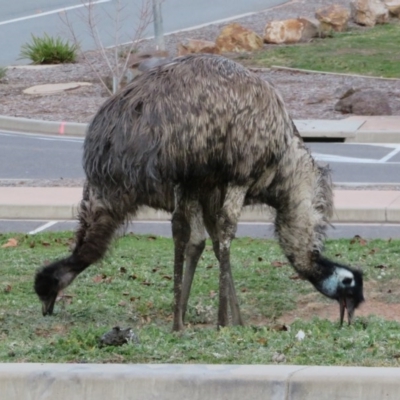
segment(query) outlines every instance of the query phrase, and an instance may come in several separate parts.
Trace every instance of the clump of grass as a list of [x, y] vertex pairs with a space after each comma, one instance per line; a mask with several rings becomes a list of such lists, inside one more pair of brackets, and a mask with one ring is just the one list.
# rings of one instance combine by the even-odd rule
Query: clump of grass
[[4, 67], [0, 67], [0, 81], [4, 78], [6, 77], [7, 70], [8, 69]]
[[77, 45], [69, 43], [67, 40], [65, 41], [59, 37], [54, 38], [46, 34], [42, 37], [38, 37], [32, 34], [32, 41], [21, 46], [20, 58], [30, 59], [35, 64], [51, 64], [72, 63], [76, 61], [78, 48]]

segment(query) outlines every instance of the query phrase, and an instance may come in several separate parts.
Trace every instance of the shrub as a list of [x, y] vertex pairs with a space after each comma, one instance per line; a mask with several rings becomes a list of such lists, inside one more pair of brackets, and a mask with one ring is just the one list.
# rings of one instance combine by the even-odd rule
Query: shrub
[[6, 77], [7, 70], [8, 69], [4, 67], [0, 67], [0, 80], [1, 80]]
[[63, 41], [60, 37], [55, 38], [51, 37], [46, 34], [42, 37], [37, 37], [32, 35], [32, 43], [27, 43], [21, 46], [20, 58], [26, 58], [31, 60], [35, 64], [55, 64], [75, 62], [78, 48], [75, 44], [71, 44], [67, 41]]

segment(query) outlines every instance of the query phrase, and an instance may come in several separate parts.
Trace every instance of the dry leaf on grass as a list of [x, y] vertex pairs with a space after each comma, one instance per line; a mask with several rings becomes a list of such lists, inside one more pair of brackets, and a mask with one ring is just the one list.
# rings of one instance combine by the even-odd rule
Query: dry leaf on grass
[[14, 238], [9, 238], [11, 239], [8, 239], [7, 243], [4, 244], [0, 247], [4, 248], [15, 247], [18, 245], [18, 241]]

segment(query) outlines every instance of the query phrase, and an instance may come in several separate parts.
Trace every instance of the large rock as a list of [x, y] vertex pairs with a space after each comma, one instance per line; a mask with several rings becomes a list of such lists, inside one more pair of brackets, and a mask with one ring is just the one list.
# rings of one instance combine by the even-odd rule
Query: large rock
[[188, 54], [199, 53], [204, 53], [219, 54], [219, 50], [215, 43], [211, 41], [203, 40], [192, 39], [188, 39], [183, 43], [178, 44], [178, 55], [180, 56]]
[[388, 115], [392, 115], [392, 113], [387, 97], [384, 92], [369, 89], [365, 90], [356, 90], [348, 90], [335, 105], [335, 110], [344, 113], [351, 113], [357, 115], [377, 115], [381, 116]]
[[352, 0], [350, 4], [351, 5], [352, 17], [354, 21], [358, 24], [366, 26], [373, 26], [376, 24], [382, 24], [387, 22], [389, 18], [389, 12], [384, 3], [380, 0]]
[[348, 22], [350, 18], [350, 11], [346, 8], [340, 5], [334, 4], [329, 6], [321, 8], [316, 11], [315, 16], [321, 23], [321, 28], [320, 26], [322, 32], [328, 32], [332, 31], [341, 32], [346, 31], [347, 29]]
[[237, 23], [233, 23], [224, 27], [221, 31], [219, 35], [216, 40], [216, 44], [220, 52], [239, 52], [259, 50], [263, 47], [263, 39], [253, 31], [244, 27]]
[[390, 14], [396, 17], [399, 17], [400, 19], [400, 0], [384, 0], [384, 2]]
[[286, 43], [295, 43], [308, 40], [319, 35], [319, 21], [314, 19], [302, 18], [297, 19], [291, 19], [279, 21], [274, 21], [267, 23], [264, 32], [264, 41], [267, 43], [279, 44]]

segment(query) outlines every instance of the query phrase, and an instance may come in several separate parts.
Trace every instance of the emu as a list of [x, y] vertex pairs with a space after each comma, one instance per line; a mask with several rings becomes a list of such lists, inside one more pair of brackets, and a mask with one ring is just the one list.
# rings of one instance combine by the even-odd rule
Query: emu
[[[78, 217], [79, 227], [76, 233], [76, 245], [71, 255], [40, 269], [35, 276], [35, 290], [41, 301], [43, 315], [52, 314], [58, 292], [66, 287], [84, 270], [103, 257], [118, 227], [145, 205], [172, 212], [172, 231], [174, 246], [174, 315], [173, 330], [183, 330], [183, 320], [194, 272], [205, 243], [205, 227], [212, 240], [214, 251], [220, 263], [218, 326], [225, 326], [229, 323], [228, 306], [230, 301], [233, 324], [242, 324], [230, 264], [230, 245], [235, 235], [238, 219], [244, 204], [266, 204], [276, 210], [275, 231], [281, 248], [294, 269], [324, 295], [339, 302], [341, 325], [347, 308], [349, 324], [355, 310], [364, 299], [362, 272], [326, 259], [322, 254], [324, 235], [334, 207], [329, 170], [317, 165], [301, 139], [279, 95], [273, 86], [237, 63], [219, 56], [202, 54], [180, 57], [146, 72], [104, 103], [90, 123], [85, 140], [83, 162], [86, 180]], [[182, 271], [186, 259], [185, 278]]]

